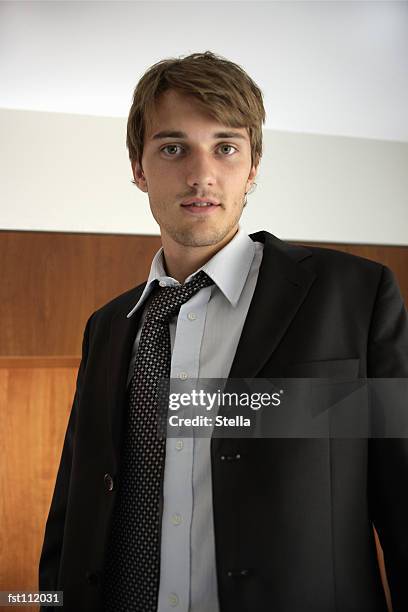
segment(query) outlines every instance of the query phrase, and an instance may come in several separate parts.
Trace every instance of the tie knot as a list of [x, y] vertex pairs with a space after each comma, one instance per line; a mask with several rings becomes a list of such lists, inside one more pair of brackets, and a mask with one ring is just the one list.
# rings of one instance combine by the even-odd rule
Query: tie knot
[[147, 317], [159, 320], [168, 320], [179, 312], [182, 305], [190, 299], [193, 295], [206, 286], [213, 284], [212, 280], [204, 271], [200, 271], [189, 282], [179, 286], [158, 287], [150, 303], [147, 315]]

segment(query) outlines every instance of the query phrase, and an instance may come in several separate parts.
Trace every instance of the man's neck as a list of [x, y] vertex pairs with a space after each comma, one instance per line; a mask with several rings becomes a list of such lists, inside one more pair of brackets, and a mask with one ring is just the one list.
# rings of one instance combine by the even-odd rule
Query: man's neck
[[201, 246], [189, 246], [181, 245], [172, 241], [170, 242], [162, 238], [163, 250], [163, 261], [166, 272], [169, 276], [175, 279], [182, 284], [184, 283], [186, 278], [192, 274], [206, 263], [219, 251], [230, 242], [238, 230], [231, 235], [227, 235], [223, 240], [216, 244]]

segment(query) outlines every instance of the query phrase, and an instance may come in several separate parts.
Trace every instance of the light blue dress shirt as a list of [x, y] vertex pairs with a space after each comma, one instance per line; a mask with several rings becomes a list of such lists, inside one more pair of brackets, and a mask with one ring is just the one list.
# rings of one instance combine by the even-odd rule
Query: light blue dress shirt
[[[160, 580], [158, 606], [158, 612], [219, 612], [217, 585], [213, 514], [210, 444], [211, 438], [167, 438], [164, 477]], [[263, 253], [263, 244], [252, 240], [240, 227], [233, 239], [201, 268], [214, 281], [214, 285], [202, 289], [181, 307], [179, 314], [169, 322], [172, 352], [171, 377], [186, 380], [201, 378], [224, 378], [228, 377], [245, 320], [255, 288]], [[145, 306], [155, 280], [166, 285], [179, 285], [178, 281], [166, 275], [163, 260], [163, 251], [161, 248], [154, 257], [146, 286], [139, 300], [128, 316]], [[129, 370], [128, 383], [131, 378], [144, 318], [143, 313], [133, 349]], [[184, 281], [189, 281], [198, 270]]]

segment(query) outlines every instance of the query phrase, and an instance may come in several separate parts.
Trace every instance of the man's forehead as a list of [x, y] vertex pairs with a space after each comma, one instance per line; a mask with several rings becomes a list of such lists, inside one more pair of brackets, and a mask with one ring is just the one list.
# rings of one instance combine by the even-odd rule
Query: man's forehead
[[237, 138], [243, 140], [249, 140], [248, 128], [244, 127], [233, 127], [227, 123], [221, 122], [206, 109], [199, 102], [194, 96], [171, 89], [165, 91], [159, 96], [154, 104], [150, 107], [146, 123], [146, 133], [148, 140], [154, 141], [166, 138], [176, 138], [185, 139], [189, 138], [189, 127], [195, 128], [194, 117], [195, 113], [206, 119], [212, 124], [210, 137], [215, 139], [226, 138]]

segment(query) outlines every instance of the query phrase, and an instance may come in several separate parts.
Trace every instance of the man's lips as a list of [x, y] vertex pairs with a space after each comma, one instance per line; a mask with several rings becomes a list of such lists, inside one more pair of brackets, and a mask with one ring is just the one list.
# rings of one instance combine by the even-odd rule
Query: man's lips
[[182, 206], [189, 206], [194, 204], [197, 203], [203, 204], [208, 203], [212, 205], [219, 205], [219, 203], [217, 200], [210, 198], [205, 198], [193, 197], [187, 200], [186, 200], [181, 203]]
[[220, 207], [220, 203], [214, 200], [201, 198], [192, 198], [183, 202], [182, 202], [181, 206], [187, 211], [191, 213], [206, 214], [213, 212]]

